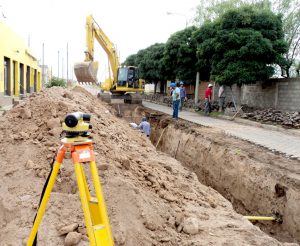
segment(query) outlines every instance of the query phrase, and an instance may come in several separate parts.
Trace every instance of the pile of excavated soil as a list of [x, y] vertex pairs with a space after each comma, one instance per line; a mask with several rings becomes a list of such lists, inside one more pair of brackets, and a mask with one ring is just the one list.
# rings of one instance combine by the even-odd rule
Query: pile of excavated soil
[[[116, 245], [255, 245], [285, 245], [268, 236], [236, 213], [229, 202], [214, 190], [201, 184], [194, 173], [189, 171], [173, 158], [156, 150], [149, 140], [139, 132], [129, 127], [125, 121], [116, 118], [105, 106], [82, 88], [76, 86], [73, 90], [53, 88], [32, 95], [25, 103], [18, 105], [0, 118], [0, 157], [1, 161], [0, 184], [0, 245], [23, 245], [30, 232], [42, 189], [54, 155], [60, 145], [61, 123], [67, 113], [78, 111], [92, 113], [94, 148], [98, 167]], [[89, 245], [74, 172], [71, 161], [67, 158], [62, 166], [59, 174], [38, 234], [38, 245], [71, 245], [70, 240], [79, 241], [78, 245]]]

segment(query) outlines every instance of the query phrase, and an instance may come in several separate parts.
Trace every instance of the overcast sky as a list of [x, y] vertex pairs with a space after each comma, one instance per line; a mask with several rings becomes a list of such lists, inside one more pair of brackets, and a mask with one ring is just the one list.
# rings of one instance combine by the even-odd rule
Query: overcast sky
[[[69, 78], [73, 78], [71, 70], [74, 63], [80, 61], [84, 61], [84, 51], [86, 46], [85, 39], [85, 19], [87, 15], [92, 14], [94, 18], [109, 38], [117, 47], [120, 57], [121, 62], [125, 60], [127, 56], [158, 42], [166, 42], [170, 35], [175, 32], [184, 28], [187, 20], [190, 25], [195, 13], [195, 8], [200, 0], [128, 0], [124, 1], [120, 0], [99, 1], [94, 0], [0, 0], [0, 21], [4, 21], [28, 43], [30, 43], [30, 48], [39, 60], [42, 60], [42, 45], [44, 42], [44, 56], [45, 64], [52, 68], [53, 75], [57, 76], [59, 68], [60, 78], [63, 70], [64, 78], [66, 78], [67, 70], [66, 66], [67, 54], [67, 42], [69, 45]], [[95, 46], [96, 53], [95, 57], [99, 62], [99, 68], [98, 77], [101, 81], [106, 77], [107, 63], [107, 56], [96, 41]], [[177, 15], [166, 15], [167, 12], [177, 13]], [[60, 52], [59, 67], [58, 64], [58, 50]], [[1, 17], [1, 10], [6, 17], [6, 18]]]

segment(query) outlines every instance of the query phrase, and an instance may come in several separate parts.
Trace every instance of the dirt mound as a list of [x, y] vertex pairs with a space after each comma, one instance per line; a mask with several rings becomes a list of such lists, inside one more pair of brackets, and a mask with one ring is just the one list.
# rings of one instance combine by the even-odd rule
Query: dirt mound
[[[214, 190], [199, 183], [195, 174], [182, 167], [178, 161], [156, 150], [149, 140], [139, 132], [130, 128], [126, 122], [115, 117], [108, 108], [83, 89], [76, 86], [73, 90], [53, 88], [34, 94], [23, 104], [18, 105], [0, 118], [0, 163], [2, 171], [0, 175], [0, 240], [2, 245], [23, 245], [29, 235], [43, 185], [50, 169], [50, 163], [60, 144], [61, 123], [68, 112], [80, 111], [92, 114], [93, 136], [95, 154], [116, 245], [283, 245], [265, 234], [233, 211], [231, 204]], [[64, 160], [39, 231], [39, 245], [64, 245], [64, 241], [71, 238], [81, 242], [77, 245], [89, 245], [87, 236], [74, 172], [70, 160]], [[69, 226], [66, 232], [62, 232], [62, 226]]]

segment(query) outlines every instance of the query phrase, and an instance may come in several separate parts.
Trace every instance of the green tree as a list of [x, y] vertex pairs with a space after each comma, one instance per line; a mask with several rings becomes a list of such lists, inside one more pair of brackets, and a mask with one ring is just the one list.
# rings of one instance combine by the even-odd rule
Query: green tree
[[195, 81], [195, 78], [197, 70], [196, 63], [197, 63], [196, 52], [196, 46], [193, 41], [192, 36], [193, 32], [197, 29], [194, 25], [183, 30], [177, 32], [170, 36], [170, 37], [166, 43], [165, 47], [164, 56], [164, 61], [166, 69], [166, 73], [169, 79], [178, 79], [183, 80], [187, 82], [191, 82]]
[[135, 54], [131, 54], [133, 55], [128, 56], [126, 59], [122, 64], [122, 65], [131, 66], [137, 66], [136, 59], [137, 55]]
[[291, 67], [295, 64], [295, 59], [299, 56], [300, 52], [300, 9], [299, 0], [224, 0], [211, 0], [213, 1], [200, 0], [199, 4], [197, 8], [197, 13], [195, 19], [195, 24], [200, 26], [207, 21], [213, 21], [228, 11], [238, 8], [242, 6], [247, 6], [251, 5], [258, 10], [266, 9], [264, 10], [272, 10], [276, 14], [282, 15], [284, 38], [287, 44], [288, 48], [284, 56], [286, 60], [282, 60], [279, 64], [282, 69], [282, 75], [290, 78], [290, 71]]
[[157, 82], [161, 80], [165, 80], [164, 76], [165, 72], [164, 69], [163, 56], [164, 52], [165, 44], [161, 43], [156, 43], [143, 50], [143, 52], [138, 55], [138, 60], [137, 58], [138, 65], [142, 72], [142, 75], [146, 80], [151, 81]]
[[55, 77], [52, 77], [50, 81], [47, 83], [46, 87], [49, 88], [55, 86], [66, 87], [66, 81], [63, 79]]
[[296, 66], [296, 73], [297, 75], [295, 76], [300, 77], [300, 61], [299, 61]]
[[196, 65], [197, 69], [200, 73], [200, 79], [203, 80], [209, 80], [210, 78], [211, 69], [212, 65], [212, 59], [214, 55], [215, 50], [213, 46], [213, 42], [214, 42], [217, 31], [220, 28], [218, 23], [207, 22], [203, 25], [193, 33], [192, 38], [192, 39], [194, 43], [197, 48], [196, 54], [197, 60]]
[[275, 13], [279, 13], [282, 15], [283, 23], [283, 29], [286, 41], [288, 46], [288, 50], [285, 54], [285, 64], [281, 65], [282, 71], [282, 76], [290, 77], [290, 71], [293, 65], [296, 65], [295, 60], [300, 54], [300, 6], [298, 0], [273, 0], [274, 2], [272, 9], [273, 9]]
[[231, 85], [235, 83], [239, 85], [244, 84], [254, 83], [259, 80], [264, 80], [270, 77], [274, 73], [274, 69], [271, 64], [282, 62], [282, 55], [286, 50], [286, 45], [283, 39], [282, 25], [280, 17], [275, 15], [271, 11], [263, 10], [258, 10], [248, 7], [245, 7], [228, 11], [216, 21], [213, 23], [204, 25], [199, 34], [207, 32], [208, 37], [203, 43], [199, 42], [197, 54], [199, 61], [206, 59], [211, 66], [211, 74], [213, 79], [217, 82], [221, 84]]
[[[140, 76], [148, 82], [150, 83], [154, 82], [155, 86], [155, 90], [156, 92], [156, 87], [158, 82], [161, 81], [163, 85], [165, 81], [166, 81], [164, 61], [163, 62], [163, 57], [165, 46], [165, 44], [161, 43], [157, 43], [153, 45], [152, 45], [145, 49], [139, 51], [136, 56], [136, 63], [138, 67], [140, 72]], [[161, 89], [163, 92], [164, 88], [162, 85]]]

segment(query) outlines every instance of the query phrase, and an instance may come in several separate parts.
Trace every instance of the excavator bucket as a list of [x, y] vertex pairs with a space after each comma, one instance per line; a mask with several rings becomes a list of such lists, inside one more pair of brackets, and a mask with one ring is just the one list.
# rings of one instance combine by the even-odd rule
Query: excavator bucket
[[74, 71], [78, 82], [88, 82], [97, 83], [97, 76], [98, 66], [98, 62], [79, 62], [74, 64]]

